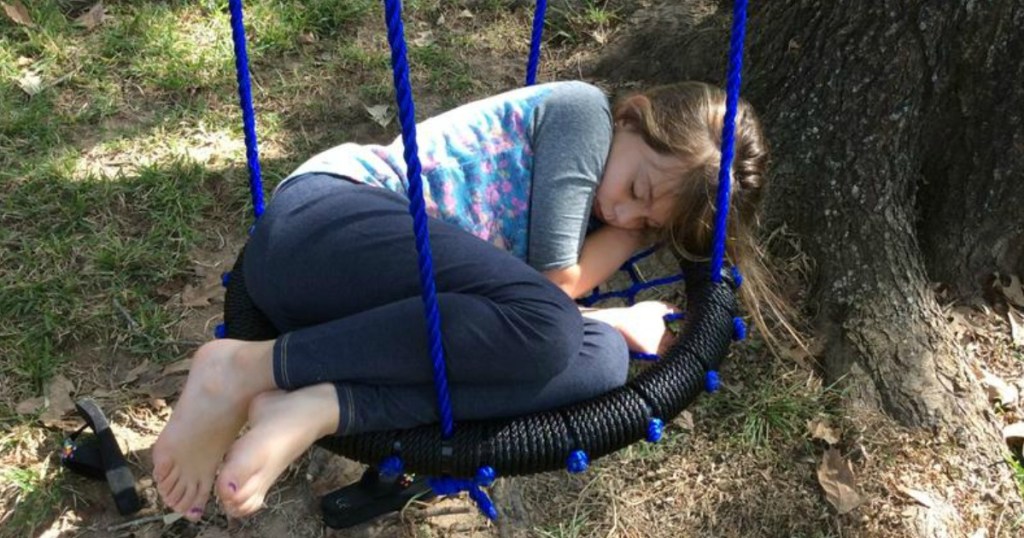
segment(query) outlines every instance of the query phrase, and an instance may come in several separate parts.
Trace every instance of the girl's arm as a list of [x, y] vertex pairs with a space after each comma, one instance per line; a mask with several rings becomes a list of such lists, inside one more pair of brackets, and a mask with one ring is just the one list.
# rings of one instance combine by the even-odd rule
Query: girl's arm
[[586, 236], [578, 263], [567, 268], [545, 271], [545, 276], [562, 289], [573, 299], [580, 297], [612, 276], [630, 256], [644, 246], [644, 233], [640, 230], [628, 230], [607, 225]]

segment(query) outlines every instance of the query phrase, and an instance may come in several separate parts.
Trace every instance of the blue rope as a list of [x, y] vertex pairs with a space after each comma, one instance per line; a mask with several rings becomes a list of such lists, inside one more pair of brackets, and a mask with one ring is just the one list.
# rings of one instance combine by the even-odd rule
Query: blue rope
[[567, 461], [567, 468], [570, 473], [577, 474], [584, 472], [589, 468], [589, 458], [585, 451], [578, 449], [571, 453]]
[[584, 306], [591, 306], [599, 302], [612, 298], [625, 298], [629, 304], [634, 304], [636, 295], [645, 290], [655, 287], [669, 284], [683, 280], [684, 276], [681, 274], [653, 280], [645, 283], [636, 282], [628, 288], [601, 293], [596, 290], [588, 297], [577, 299], [578, 303]]
[[385, 12], [396, 96], [402, 128], [405, 161], [407, 166], [409, 209], [414, 221], [414, 229], [419, 257], [419, 270], [427, 321], [427, 327], [439, 412], [442, 424], [443, 438], [448, 439], [454, 434], [454, 424], [440, 328], [441, 324], [432, 264], [432, 256], [429, 239], [418, 150], [416, 139], [415, 111], [409, 75], [403, 24], [401, 16], [402, 8], [401, 0], [385, 0]]
[[492, 521], [497, 519], [498, 512], [491, 499], [481, 488], [492, 485], [496, 476], [494, 469], [489, 466], [483, 466], [478, 471], [476, 477], [469, 479], [454, 478], [447, 476], [429, 478], [428, 483], [436, 494], [440, 496], [454, 495], [462, 491], [468, 491], [470, 498], [474, 501], [481, 512]]
[[239, 91], [239, 99], [243, 117], [244, 136], [246, 147], [247, 166], [249, 173], [249, 182], [253, 205], [254, 218], [259, 219], [264, 210], [263, 192], [253, 105], [242, 7], [242, 0], [229, 0], [237, 79]]
[[736, 0], [734, 4], [733, 22], [727, 82], [727, 103], [722, 138], [722, 152], [716, 203], [715, 232], [711, 262], [711, 276], [714, 282], [720, 282], [724, 256], [727, 231], [727, 215], [730, 204], [731, 170], [734, 154], [735, 120], [741, 84], [742, 57], [746, 18], [746, 0]]
[[664, 423], [661, 419], [653, 418], [648, 422], [648, 427], [646, 440], [651, 443], [655, 443], [661, 440], [663, 435]]
[[531, 49], [528, 61], [527, 69], [526, 86], [531, 86], [535, 84], [539, 62], [546, 7], [546, 0], [537, 0], [533, 24], [531, 43]]

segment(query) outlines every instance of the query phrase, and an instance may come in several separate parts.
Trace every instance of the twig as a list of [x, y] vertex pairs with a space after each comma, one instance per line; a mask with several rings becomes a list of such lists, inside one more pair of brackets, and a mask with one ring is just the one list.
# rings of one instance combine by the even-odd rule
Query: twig
[[130, 521], [106, 528], [108, 532], [112, 532], [126, 528], [132, 527], [158, 521], [162, 522], [165, 516], [162, 514], [156, 514], [158, 515], [149, 516]]
[[114, 305], [126, 320], [130, 329], [138, 332], [139, 324], [133, 319], [129, 311], [123, 306], [119, 302], [116, 297], [112, 299]]

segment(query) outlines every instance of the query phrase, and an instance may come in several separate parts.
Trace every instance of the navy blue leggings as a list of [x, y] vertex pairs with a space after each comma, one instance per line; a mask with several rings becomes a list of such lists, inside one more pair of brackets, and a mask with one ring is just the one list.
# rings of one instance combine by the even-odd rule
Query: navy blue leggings
[[[411, 220], [403, 195], [323, 174], [308, 174], [291, 180], [280, 188], [257, 224], [246, 249], [244, 273], [253, 301], [282, 334], [274, 345], [274, 377], [279, 388], [289, 390], [325, 382], [334, 382], [339, 397], [341, 435], [435, 423], [438, 418]], [[622, 335], [606, 324], [584, 318], [567, 295], [526, 263], [454, 226], [432, 219], [429, 225], [453, 408], [457, 420], [513, 416], [547, 409], [599, 395], [625, 383], [629, 355]]]

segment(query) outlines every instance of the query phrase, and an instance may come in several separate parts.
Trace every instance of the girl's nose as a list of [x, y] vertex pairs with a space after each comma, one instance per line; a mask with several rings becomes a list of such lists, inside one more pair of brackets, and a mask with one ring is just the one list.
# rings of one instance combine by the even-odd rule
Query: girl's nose
[[615, 223], [622, 228], [642, 228], [646, 218], [646, 208], [638, 204], [622, 203], [615, 206]]

